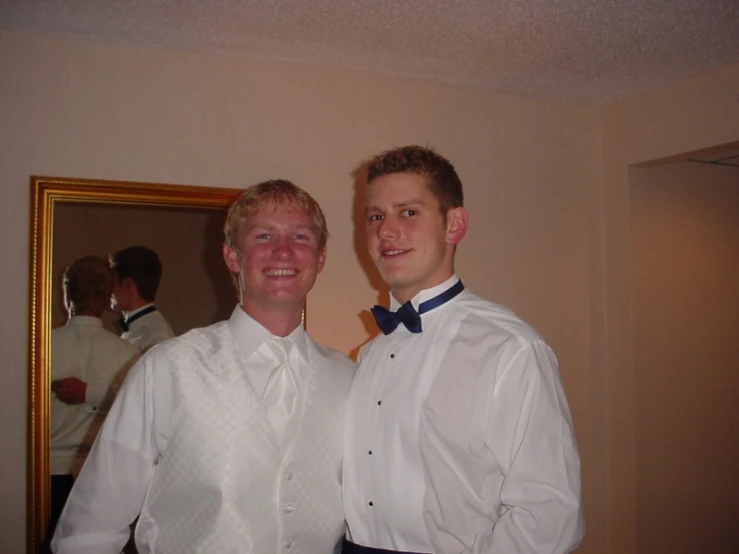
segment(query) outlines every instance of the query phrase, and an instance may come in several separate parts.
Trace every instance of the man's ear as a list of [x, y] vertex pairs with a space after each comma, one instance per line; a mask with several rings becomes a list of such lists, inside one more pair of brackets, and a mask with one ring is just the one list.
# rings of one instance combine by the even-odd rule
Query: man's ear
[[123, 278], [120, 282], [122, 287], [123, 288], [128, 292], [137, 292], [137, 287], [135, 283], [131, 277], [129, 276], [128, 276]]
[[468, 228], [468, 213], [464, 207], [459, 207], [455, 208], [451, 208], [447, 213], [446, 236], [446, 242], [449, 244], [456, 245], [462, 240], [466, 233]]
[[327, 255], [327, 248], [325, 245], [320, 251], [318, 257], [317, 270], [317, 274], [319, 274], [322, 270], [325, 264], [326, 259]]
[[225, 263], [229, 270], [233, 273], [240, 273], [240, 265], [241, 257], [239, 252], [228, 244], [224, 243], [223, 246], [223, 255]]

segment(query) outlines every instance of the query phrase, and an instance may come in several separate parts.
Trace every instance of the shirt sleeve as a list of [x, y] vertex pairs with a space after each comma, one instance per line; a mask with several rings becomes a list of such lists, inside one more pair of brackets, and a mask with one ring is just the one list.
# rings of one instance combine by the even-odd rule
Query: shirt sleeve
[[156, 464], [165, 450], [171, 416], [171, 376], [161, 356], [152, 355], [143, 357], [132, 369], [112, 406], [85, 464], [71, 492], [61, 516], [52, 541], [52, 551], [58, 554], [119, 554], [129, 538], [129, 526], [140, 513]]
[[584, 533], [584, 523], [580, 501], [581, 489], [579, 455], [568, 406], [558, 373], [556, 358], [550, 348], [540, 340], [523, 345], [500, 372], [496, 384], [486, 435], [486, 442], [504, 475], [500, 496], [503, 511], [490, 533], [478, 537], [469, 554], [562, 554], [571, 552], [579, 545]]

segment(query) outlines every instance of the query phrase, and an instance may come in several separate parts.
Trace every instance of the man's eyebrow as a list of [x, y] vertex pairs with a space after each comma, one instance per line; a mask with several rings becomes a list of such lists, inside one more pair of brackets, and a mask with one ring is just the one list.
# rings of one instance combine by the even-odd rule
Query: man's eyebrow
[[424, 205], [425, 203], [420, 199], [413, 198], [400, 202], [394, 204], [394, 207], [404, 207], [412, 205]]
[[309, 231], [313, 233], [317, 233], [317, 229], [312, 225], [301, 225], [292, 228], [293, 231], [303, 231], [301, 232]]
[[[267, 223], [261, 224], [251, 224], [244, 229], [248, 232], [263, 231], [273, 231], [279, 228], [277, 226]], [[312, 225], [308, 224], [302, 225], [287, 227], [286, 231], [293, 232], [304, 232], [308, 231], [313, 233], [317, 233], [316, 228]]]
[[[403, 208], [408, 206], [412, 206], [416, 205], [425, 206], [425, 202], [423, 200], [414, 198], [394, 203], [392, 208]], [[381, 213], [383, 210], [377, 206], [372, 205], [368, 206], [364, 209], [365, 214], [376, 211]]]

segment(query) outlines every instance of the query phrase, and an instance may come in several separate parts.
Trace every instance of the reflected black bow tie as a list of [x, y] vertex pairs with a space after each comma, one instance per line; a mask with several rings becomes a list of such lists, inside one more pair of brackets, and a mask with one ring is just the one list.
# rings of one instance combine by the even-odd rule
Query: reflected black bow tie
[[123, 332], [128, 332], [130, 328], [130, 324], [136, 320], [150, 313], [154, 312], [157, 308], [155, 306], [151, 306], [143, 310], [126, 319], [121, 318], [116, 321]]
[[410, 300], [403, 304], [397, 311], [393, 312], [379, 305], [374, 306], [371, 311], [376, 321], [378, 326], [385, 335], [392, 333], [402, 322], [411, 333], [422, 333], [422, 327], [421, 314], [425, 313], [444, 304], [456, 296], [464, 290], [464, 286], [460, 280], [456, 284], [440, 294], [420, 304], [418, 310], [415, 309]]

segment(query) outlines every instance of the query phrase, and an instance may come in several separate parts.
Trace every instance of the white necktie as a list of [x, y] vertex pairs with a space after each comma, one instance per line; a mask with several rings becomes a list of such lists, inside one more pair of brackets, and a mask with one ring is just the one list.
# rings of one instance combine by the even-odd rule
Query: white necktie
[[298, 392], [296, 378], [289, 364], [289, 354], [293, 343], [289, 339], [273, 338], [267, 343], [277, 360], [277, 365], [270, 373], [264, 393], [263, 402], [270, 422], [275, 432], [278, 443], [281, 447], [285, 446], [286, 437], [290, 421], [296, 409]]

